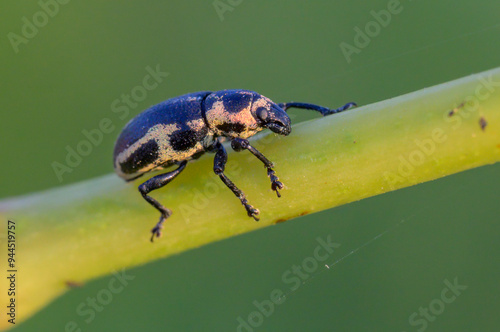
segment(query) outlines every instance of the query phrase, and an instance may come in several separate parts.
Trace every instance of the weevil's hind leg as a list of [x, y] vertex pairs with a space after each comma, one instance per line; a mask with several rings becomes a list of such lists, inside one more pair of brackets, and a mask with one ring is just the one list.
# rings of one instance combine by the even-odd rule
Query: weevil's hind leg
[[244, 149], [249, 151], [263, 163], [267, 169], [267, 173], [271, 181], [271, 187], [273, 191], [275, 191], [278, 197], [282, 197], [279, 192], [278, 189], [283, 189], [284, 185], [280, 182], [278, 177], [273, 169], [274, 167], [273, 163], [266, 158], [262, 153], [252, 146], [250, 145], [248, 140], [239, 138], [235, 138], [231, 140], [231, 145], [234, 151], [240, 151]]
[[141, 184], [138, 188], [144, 199], [159, 211], [160, 211], [161, 215], [159, 221], [156, 225], [152, 230], [151, 243], [155, 237], [160, 237], [164, 222], [173, 212], [167, 208], [160, 203], [156, 200], [147, 194], [152, 191], [160, 188], [164, 186], [173, 180], [176, 176], [180, 174], [185, 167], [188, 161], [183, 161], [178, 168], [173, 171], [163, 174], [158, 175]]
[[348, 103], [341, 107], [336, 109], [331, 109], [317, 105], [312, 104], [302, 103], [291, 102], [289, 103], [282, 103], [277, 105], [285, 111], [289, 108], [293, 108], [306, 109], [316, 111], [320, 113], [324, 116], [337, 113], [342, 112], [351, 108], [357, 106], [357, 104], [353, 102]]
[[226, 186], [233, 192], [235, 196], [239, 198], [241, 202], [244, 206], [247, 212], [248, 216], [253, 217], [257, 221], [259, 220], [258, 216], [260, 211], [249, 204], [244, 193], [239, 189], [236, 186], [224, 173], [225, 167], [227, 160], [227, 153], [223, 145], [218, 141], [217, 142], [214, 147], [216, 151], [216, 154], [214, 160], [214, 170], [215, 174], [219, 176]]

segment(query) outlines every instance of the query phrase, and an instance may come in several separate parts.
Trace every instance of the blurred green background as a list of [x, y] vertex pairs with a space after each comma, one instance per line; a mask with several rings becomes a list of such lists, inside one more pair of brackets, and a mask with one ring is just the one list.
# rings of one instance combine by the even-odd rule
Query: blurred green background
[[[220, 16], [211, 1], [85, 2], [72, 1], [60, 5], [56, 14], [15, 52], [8, 35], [12, 32], [22, 37], [23, 17], [31, 22], [42, 7], [35, 1], [3, 2], [0, 14], [2, 85], [0, 133], [2, 155], [0, 197], [19, 195], [88, 179], [112, 172], [112, 148], [121, 127], [134, 115], [153, 104], [187, 92], [236, 88], [255, 90], [277, 101], [305, 101], [335, 107], [352, 100], [364, 105], [500, 66], [500, 3], [488, 1], [400, 1], [400, 10], [348, 63], [339, 46], [343, 42], [354, 45], [355, 29], [375, 20], [371, 13], [386, 9], [390, 1], [219, 1], [214, 2], [231, 7]], [[64, 331], [70, 321], [84, 331], [238, 331], [238, 318], [254, 317], [254, 327], [241, 327], [239, 331], [498, 331], [500, 233], [498, 195], [500, 165], [492, 165], [343, 206], [213, 244], [128, 271], [135, 278], [88, 322], [77, 311], [78, 306], [107, 288], [112, 276], [93, 281], [81, 288], [74, 289], [19, 326], [15, 331]], [[253, 302], [269, 299], [274, 288], [288, 292], [291, 286], [282, 280], [283, 274], [313, 254], [318, 238], [328, 238], [341, 245], [325, 263], [339, 262], [329, 269], [320, 266], [268, 316], [251, 315], [257, 308]], [[84, 138], [82, 131], [97, 128], [102, 118], [110, 118], [116, 128], [82, 160], [81, 164], [59, 182], [51, 165], [54, 161], [65, 163], [67, 145], [73, 148]], [[142, 83], [148, 66], [170, 73], [168, 77], [132, 108], [124, 120], [112, 111], [112, 103]], [[457, 278], [458, 284], [468, 286], [450, 303], [441, 302], [441, 291]], [[316, 116], [293, 111], [295, 122]], [[418, 311], [430, 307], [428, 315]]]

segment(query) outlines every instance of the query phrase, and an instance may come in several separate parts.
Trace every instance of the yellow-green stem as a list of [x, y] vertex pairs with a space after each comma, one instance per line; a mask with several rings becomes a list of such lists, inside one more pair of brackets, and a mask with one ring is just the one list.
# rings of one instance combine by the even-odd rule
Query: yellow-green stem
[[[17, 260], [23, 277], [18, 290], [19, 320], [23, 320], [68, 289], [68, 282], [81, 282], [125, 268], [129, 268], [225, 238], [277, 223], [298, 216], [319, 211], [378, 194], [438, 178], [468, 169], [497, 162], [500, 156], [500, 68], [489, 71], [388, 100], [294, 126], [291, 136], [283, 137], [264, 133], [251, 142], [275, 163], [277, 174], [285, 185], [279, 200], [271, 190], [265, 169], [259, 161], [247, 152], [230, 153], [226, 173], [247, 195], [249, 202], [262, 211], [260, 223], [248, 217], [240, 203], [212, 172], [212, 156], [208, 155], [188, 165], [187, 169], [169, 185], [150, 194], [175, 212], [165, 223], [164, 236], [153, 244], [149, 242], [150, 230], [158, 219], [159, 213], [144, 201], [136, 188], [143, 178], [127, 185], [114, 174], [76, 184], [0, 202], [0, 215], [3, 221], [9, 219], [16, 222]], [[4, 309], [8, 299], [5, 291], [0, 296], [0, 306]], [[6, 221], [0, 232], [3, 243], [6, 236]], [[7, 279], [1, 278], [0, 289], [6, 290]], [[0, 328], [6, 328], [6, 320], [1, 320]], [[481, 129], [480, 121], [488, 124]]]

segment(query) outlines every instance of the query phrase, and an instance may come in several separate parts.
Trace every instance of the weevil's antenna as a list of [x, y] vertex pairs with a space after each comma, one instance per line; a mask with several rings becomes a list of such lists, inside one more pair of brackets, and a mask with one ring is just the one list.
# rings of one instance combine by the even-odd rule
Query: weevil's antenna
[[320, 113], [324, 116], [326, 116], [332, 114], [339, 113], [349, 109], [357, 106], [357, 104], [353, 102], [348, 103], [341, 107], [336, 109], [331, 109], [317, 105], [305, 103], [301, 103], [291, 102], [289, 103], [284, 103], [278, 104], [279, 107], [286, 111], [287, 109], [292, 108], [306, 109], [316, 111]]

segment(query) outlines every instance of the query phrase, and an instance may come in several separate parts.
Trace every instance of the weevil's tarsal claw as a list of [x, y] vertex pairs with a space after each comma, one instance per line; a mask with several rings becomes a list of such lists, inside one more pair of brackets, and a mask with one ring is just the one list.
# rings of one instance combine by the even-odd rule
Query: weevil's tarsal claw
[[150, 241], [153, 242], [154, 242], [154, 238], [160, 238], [162, 235], [163, 224], [166, 219], [169, 216], [163, 216], [163, 214], [160, 218], [159, 222], [156, 225], [151, 231], [152, 235]]
[[284, 187], [283, 183], [278, 180], [280, 179], [276, 176], [275, 171], [270, 168], [268, 168], [268, 175], [271, 181], [271, 189], [276, 192], [278, 198], [282, 197], [278, 190], [279, 189], [283, 189]]
[[160, 238], [162, 235], [162, 230], [163, 226], [156, 226], [156, 227], [152, 229], [151, 243], [152, 242], [154, 242], [154, 238]]
[[255, 219], [254, 220], [258, 222], [259, 220], [260, 222], [260, 218], [256, 215], [254, 214], [251, 216]]
[[277, 181], [273, 181], [271, 186], [272, 190], [276, 192], [278, 198], [282, 197], [278, 189], [283, 189], [284, 187], [284, 186], [281, 182], [276, 180]]
[[252, 206], [248, 204], [245, 204], [245, 207], [247, 211], [247, 213], [249, 217], [253, 217], [255, 221], [259, 221], [260, 220], [258, 216], [260, 213], [260, 211]]

